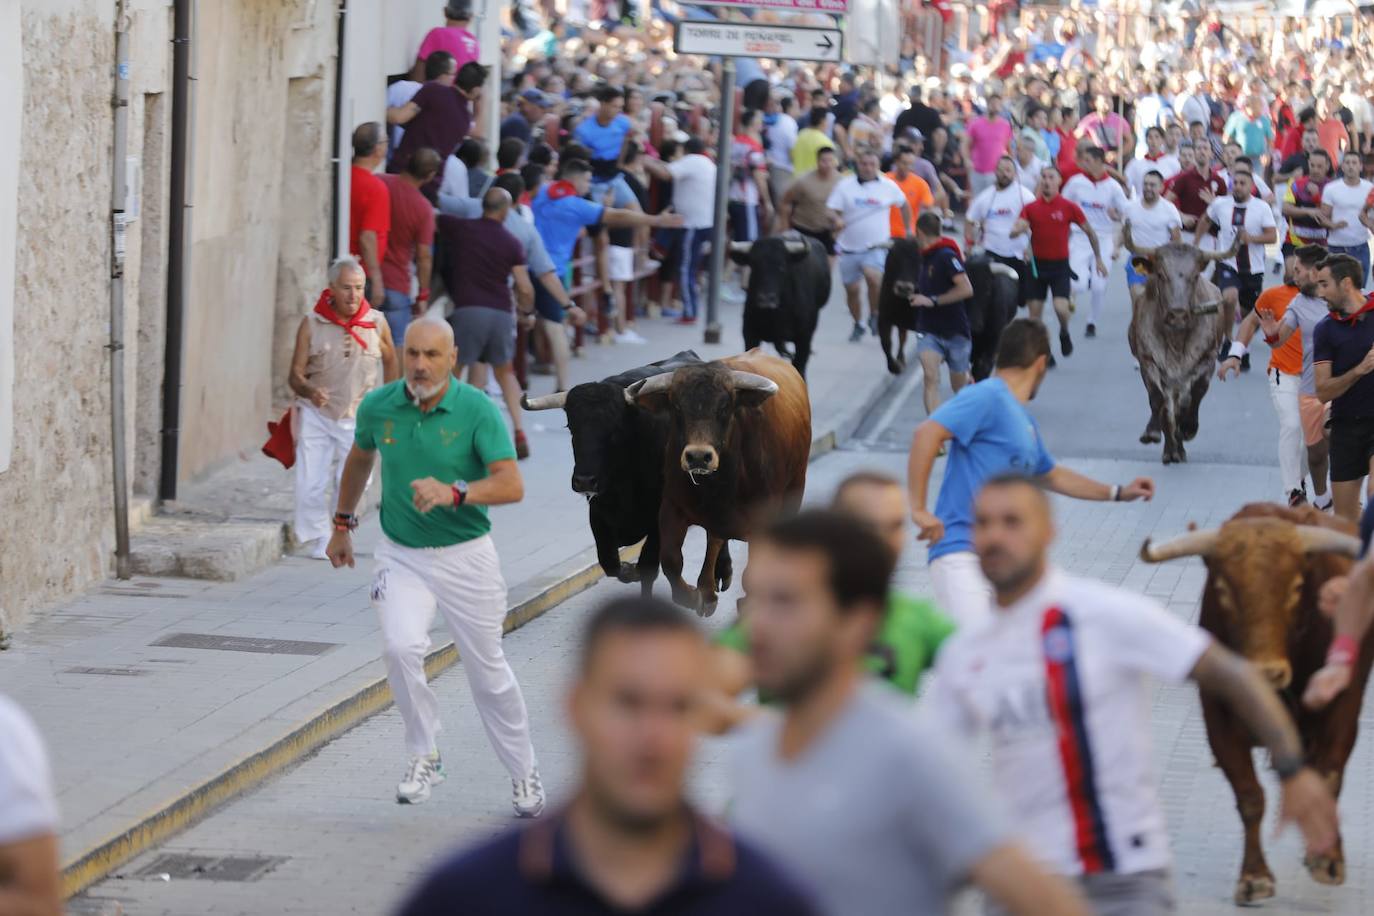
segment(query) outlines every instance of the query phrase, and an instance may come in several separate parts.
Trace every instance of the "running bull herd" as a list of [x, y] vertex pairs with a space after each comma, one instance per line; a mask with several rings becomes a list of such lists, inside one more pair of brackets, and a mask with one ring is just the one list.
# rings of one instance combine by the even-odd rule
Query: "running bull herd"
[[[606, 575], [650, 592], [661, 566], [675, 601], [708, 617], [735, 576], [728, 541], [746, 541], [764, 511], [795, 509], [803, 498], [812, 435], [810, 402], [803, 376], [819, 311], [829, 297], [830, 279], [824, 251], [815, 241], [788, 235], [732, 247], [732, 258], [752, 267], [743, 320], [748, 353], [709, 362], [690, 351], [563, 392], [524, 400], [525, 410], [565, 410], [574, 454], [571, 489], [586, 498], [599, 562]], [[1197, 556], [1207, 567], [1199, 624], [1221, 643], [1252, 661], [1286, 699], [1303, 740], [1306, 758], [1339, 794], [1345, 767], [1355, 744], [1363, 696], [1374, 655], [1374, 631], [1365, 639], [1353, 682], [1335, 702], [1316, 712], [1296, 701], [1323, 662], [1333, 625], [1319, 610], [1319, 594], [1327, 581], [1347, 573], [1361, 546], [1353, 524], [1313, 509], [1252, 503], [1214, 530], [1192, 530], [1162, 543], [1144, 542], [1139, 557], [1150, 564]], [[1206, 252], [1180, 242], [1149, 249], [1135, 246], [1127, 229], [1122, 243], [1149, 281], [1132, 317], [1128, 338], [1148, 394], [1150, 418], [1140, 441], [1164, 443], [1164, 463], [1186, 461], [1185, 444], [1198, 430], [1198, 412], [1230, 321], [1216, 287], [1204, 276], [1208, 265], [1235, 252]], [[1275, 895], [1275, 879], [1264, 857], [1259, 832], [1266, 801], [1251, 756], [1257, 741], [1224, 706], [1204, 696], [1201, 703], [1209, 746], [1233, 790], [1245, 837], [1234, 902], [1252, 905]], [[1003, 268], [975, 255], [967, 264], [974, 293], [969, 315], [975, 328], [974, 373], [979, 380], [990, 373], [998, 335], [1015, 313], [1015, 286]], [[887, 259], [880, 306], [880, 339], [889, 370], [902, 372], [905, 331], [914, 330], [905, 302], [915, 290], [921, 255], [914, 243], [896, 240]], [[708, 548], [694, 588], [683, 577], [683, 540], [692, 525], [705, 529]], [[1347, 868], [1340, 843], [1328, 854], [1304, 862], [1314, 881], [1343, 884]], [[637, 563], [622, 563], [620, 549], [643, 541]], [[769, 342], [791, 362], [756, 349]], [[894, 351], [892, 330], [903, 332]]]

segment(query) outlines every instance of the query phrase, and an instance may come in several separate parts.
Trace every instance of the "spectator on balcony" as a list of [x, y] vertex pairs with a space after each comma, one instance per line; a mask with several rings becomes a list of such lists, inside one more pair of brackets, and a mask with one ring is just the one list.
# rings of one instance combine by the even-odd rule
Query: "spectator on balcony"
[[470, 5], [464, 0], [453, 0], [444, 7], [445, 25], [431, 29], [422, 41], [410, 75], [411, 80], [420, 80], [430, 56], [436, 52], [448, 53], [455, 61], [455, 71], [470, 62], [477, 62], [480, 58], [480, 47], [477, 37], [468, 29], [472, 16]]

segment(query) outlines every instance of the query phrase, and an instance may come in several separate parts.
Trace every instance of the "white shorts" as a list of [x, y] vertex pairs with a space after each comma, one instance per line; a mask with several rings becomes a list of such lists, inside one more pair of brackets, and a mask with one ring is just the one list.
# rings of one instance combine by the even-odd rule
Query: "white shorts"
[[881, 275], [884, 270], [888, 251], [884, 248], [875, 248], [856, 252], [839, 252], [839, 269], [843, 285], [849, 286], [863, 279], [865, 269]]
[[617, 246], [610, 246], [608, 250], [608, 274], [610, 280], [628, 282], [634, 279], [635, 250], [633, 248]]
[[1099, 237], [1103, 260], [1108, 269], [1108, 277], [1103, 277], [1097, 273], [1091, 244], [1085, 236], [1080, 234], [1071, 237], [1069, 263], [1071, 271], [1076, 275], [1071, 284], [1074, 292], [1079, 293], [1098, 287], [1105, 288], [1110, 278], [1110, 272], [1116, 257], [1116, 252], [1111, 239]]
[[984, 620], [991, 613], [992, 587], [983, 575], [977, 555], [970, 551], [960, 551], [946, 554], [931, 560], [929, 565], [934, 599], [938, 609], [959, 627]]

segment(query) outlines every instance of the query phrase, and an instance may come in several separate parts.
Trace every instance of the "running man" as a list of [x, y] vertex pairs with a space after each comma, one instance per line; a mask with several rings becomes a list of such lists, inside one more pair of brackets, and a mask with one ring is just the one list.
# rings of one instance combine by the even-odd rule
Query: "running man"
[[[1037, 321], [1041, 318], [1046, 298], [1050, 296], [1059, 324], [1059, 339], [1063, 356], [1071, 355], [1073, 347], [1069, 331], [1071, 283], [1069, 234], [1073, 226], [1081, 227], [1088, 240], [1095, 258], [1094, 267], [1100, 277], [1106, 277], [1108, 269], [1102, 258], [1097, 235], [1080, 206], [1060, 196], [1061, 174], [1056, 166], [1047, 166], [1041, 173], [1037, 199], [1024, 207], [1010, 234], [1012, 240], [1029, 232], [1030, 238], [1029, 284], [1026, 292], [1030, 317]], [[1051, 353], [1047, 362], [1051, 368], [1056, 364]]]
[[[1277, 230], [1273, 212], [1267, 204], [1252, 196], [1253, 176], [1247, 171], [1238, 169], [1231, 177], [1231, 194], [1214, 199], [1198, 222], [1194, 237], [1194, 244], [1201, 246], [1201, 240], [1214, 225], [1218, 230], [1216, 249], [1227, 252], [1238, 241], [1237, 254], [1215, 264], [1213, 277], [1227, 307], [1226, 314], [1235, 315], [1238, 304], [1244, 317], [1253, 310], [1264, 283], [1265, 246], [1277, 242]], [[1248, 368], [1248, 361], [1242, 359], [1242, 369]]]
[[1048, 553], [1055, 536], [1050, 501], [1042, 486], [1027, 477], [1007, 475], [991, 478], [977, 495], [973, 536], [981, 568], [995, 590], [994, 619], [962, 628], [943, 647], [921, 707], [965, 738], [985, 728], [990, 735], [993, 771], [1022, 838], [1054, 872], [1076, 880], [1096, 913], [1154, 916], [1175, 912], [1169, 840], [1151, 766], [1150, 678], [1176, 684], [1189, 680], [1224, 702], [1268, 751], [1281, 785], [1280, 823], [1296, 822], [1311, 852], [1320, 853], [1336, 842], [1337, 808], [1323, 778], [1304, 764], [1302, 742], [1278, 694], [1250, 664], [1145, 596], [1066, 574], [1049, 563]]
[[522, 692], [501, 647], [507, 593], [490, 530], [487, 506], [519, 502], [525, 493], [512, 442], [498, 408], [481, 391], [454, 378], [457, 354], [449, 323], [421, 317], [409, 325], [404, 345], [404, 377], [372, 391], [359, 406], [354, 443], [344, 468], [328, 555], [335, 568], [356, 564], [351, 534], [358, 524], [354, 511], [380, 451], [382, 458], [381, 524], [384, 536], [376, 549], [376, 571], [370, 594], [381, 625], [388, 683], [404, 723], [409, 763], [396, 791], [398, 803], [420, 804], [445, 777], [436, 741], [440, 727], [437, 696], [427, 682], [424, 665], [434, 613], [441, 611], [453, 635], [474, 700], [488, 736], [512, 780], [514, 808], [519, 817], [535, 817], [544, 809], [544, 798]]
[[1316, 395], [1322, 402], [1330, 404], [1330, 469], [1335, 513], [1354, 522], [1360, 518], [1361, 485], [1367, 476], [1374, 482], [1374, 370], [1374, 297], [1368, 300], [1359, 285], [1364, 265], [1349, 255], [1331, 255], [1318, 264], [1317, 294], [1326, 302], [1331, 314], [1315, 328], [1313, 344], [1313, 370]]
[[[908, 481], [911, 516], [921, 540], [928, 542], [930, 571], [936, 606], [961, 627], [986, 618], [991, 590], [979, 569], [972, 542], [972, 512], [975, 493], [992, 477], [1012, 470], [1039, 478], [1049, 490], [1074, 498], [1103, 501], [1150, 500], [1155, 488], [1150, 478], [1138, 478], [1123, 486], [1100, 483], [1056, 463], [1045, 446], [1037, 424], [1025, 406], [1035, 396], [1046, 373], [1051, 344], [1043, 324], [1032, 319], [1017, 319], [1006, 326], [999, 343], [996, 370], [991, 378], [963, 390], [915, 429], [908, 461]], [[927, 509], [931, 474], [936, 458], [949, 442], [949, 455], [934, 514]]]
[[939, 407], [942, 362], [948, 368], [951, 389], [957, 394], [968, 381], [971, 364], [971, 327], [965, 306], [974, 293], [957, 242], [942, 235], [942, 221], [939, 213], [929, 210], [920, 214], [916, 221], [916, 239], [921, 248], [921, 262], [916, 293], [910, 297], [910, 305], [916, 309], [917, 350], [923, 371], [923, 397], [927, 415]]
[[[1161, 172], [1152, 169], [1142, 177], [1140, 194], [1126, 205], [1124, 227], [1130, 231], [1132, 243], [1138, 248], [1153, 248], [1181, 240], [1182, 218], [1176, 206], [1161, 196], [1165, 179]], [[1147, 276], [1135, 270], [1132, 260], [1128, 258], [1125, 267], [1127, 285], [1133, 307], [1143, 293]], [[1095, 336], [1095, 325], [1089, 322], [1086, 333], [1089, 338]]]
[[984, 190], [972, 200], [966, 215], [966, 247], [970, 250], [979, 244], [990, 258], [1011, 267], [1018, 275], [1018, 307], [1025, 304], [1028, 269], [1025, 257], [1028, 239], [1011, 237], [1011, 233], [1023, 209], [1035, 200], [1035, 193], [1016, 180], [1016, 165], [1010, 157], [1003, 157], [998, 163], [994, 176], [994, 185]]
[[[1129, 203], [1122, 185], [1108, 170], [1105, 152], [1100, 147], [1090, 146], [1081, 151], [1079, 166], [1082, 171], [1065, 182], [1062, 196], [1080, 207], [1087, 218], [1086, 224], [1095, 231], [1099, 244], [1091, 244], [1082, 225], [1071, 234], [1069, 254], [1075, 300], [1086, 292], [1091, 299], [1085, 337], [1094, 338], [1109, 284], [1109, 272], [1094, 273], [1093, 257], [1110, 268], [1116, 258], [1116, 230]], [[1060, 335], [1065, 357], [1070, 354], [1072, 347], [1065, 328]]]
[[899, 209], [904, 238], [911, 236], [912, 214], [906, 196], [895, 182], [880, 173], [878, 153], [865, 150], [858, 157], [856, 174], [845, 176], [838, 181], [827, 200], [833, 223], [837, 228], [836, 244], [839, 254], [839, 268], [853, 322], [849, 342], [858, 342], [865, 333], [861, 289], [867, 287], [869, 309], [868, 330], [876, 334], [876, 313], [887, 252], [886, 242], [890, 237], [890, 215], [893, 208]]

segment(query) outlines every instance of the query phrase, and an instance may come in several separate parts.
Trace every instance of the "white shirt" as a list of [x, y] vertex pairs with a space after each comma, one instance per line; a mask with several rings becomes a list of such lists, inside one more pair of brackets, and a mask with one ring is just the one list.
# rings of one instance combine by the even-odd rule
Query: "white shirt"
[[446, 159], [439, 191], [440, 196], [446, 195], [462, 199], [470, 198], [468, 170], [464, 163], [451, 153]]
[[1028, 165], [1022, 165], [1018, 158], [1013, 158], [1018, 182], [1026, 188], [1034, 192], [1041, 173], [1048, 163], [1043, 160], [1033, 156]]
[[906, 198], [897, 184], [881, 174], [871, 181], [861, 183], [854, 173], [841, 178], [827, 200], [827, 207], [840, 213], [845, 226], [837, 236], [836, 247], [842, 253], [862, 252], [890, 238], [890, 209], [906, 203]]
[[703, 154], [687, 154], [667, 164], [673, 178], [673, 209], [683, 217], [685, 228], [698, 229], [711, 227], [714, 223], [714, 189], [716, 178], [716, 164]]
[[[1079, 173], [1070, 178], [1064, 185], [1062, 195], [1080, 206], [1103, 246], [1109, 246], [1113, 244], [1115, 226], [1124, 212], [1128, 203], [1124, 190], [1116, 180], [1105, 175], [1095, 182], [1085, 173]], [[1086, 234], [1076, 224], [1072, 231], [1071, 239], [1086, 239]]]
[[1344, 221], [1346, 226], [1340, 229], [1330, 229], [1327, 241], [1327, 245], [1344, 246], [1354, 246], [1368, 243], [1370, 231], [1358, 220], [1366, 208], [1370, 192], [1374, 190], [1374, 183], [1362, 179], [1352, 186], [1341, 178], [1324, 185], [1322, 192], [1322, 203], [1332, 205], [1332, 221], [1337, 224]]
[[[1230, 248], [1236, 236], [1236, 228], [1233, 224], [1236, 202], [1233, 196], [1228, 194], [1213, 201], [1206, 210], [1206, 217], [1218, 228], [1217, 251], [1224, 251]], [[1267, 228], [1276, 226], [1272, 210], [1268, 204], [1252, 195], [1245, 203], [1244, 228], [1251, 237], [1257, 237]], [[1266, 260], [1265, 243], [1248, 242], [1250, 270], [1252, 274], [1264, 272]], [[1236, 256], [1221, 262], [1233, 270], [1238, 270]]]
[[1150, 676], [1172, 684], [1185, 681], [1210, 643], [1210, 637], [1144, 596], [1050, 569], [1032, 591], [1010, 608], [997, 608], [989, 619], [958, 629], [940, 649], [933, 679], [920, 701], [924, 712], [967, 735], [983, 730], [991, 736], [993, 776], [1030, 851], [1058, 874], [1075, 875], [1100, 868], [1126, 874], [1168, 867], [1172, 857], [1151, 766]]
[[1132, 199], [1125, 210], [1125, 220], [1131, 224], [1132, 241], [1138, 247], [1157, 247], [1169, 243], [1173, 238], [1171, 230], [1182, 227], [1181, 215], [1174, 204], [1160, 197], [1153, 206], [1146, 206], [1142, 199]]
[[1166, 181], [1181, 171], [1181, 166], [1176, 156], [1164, 152], [1158, 159], [1152, 160], [1143, 156], [1129, 161], [1124, 169], [1124, 176], [1135, 198], [1139, 198], [1142, 193], [1144, 177], [1151, 171], [1159, 171]]
[[58, 812], [47, 757], [40, 737], [31, 719], [15, 703], [0, 695], [0, 846], [58, 832]]
[[768, 146], [766, 153], [769, 165], [791, 173], [793, 169], [791, 154], [798, 132], [797, 122], [790, 115], [779, 113], [776, 122], [767, 128]]
[[1010, 233], [1023, 207], [1035, 199], [1035, 194], [1018, 183], [1014, 183], [1003, 189], [998, 189], [995, 185], [985, 189], [977, 195], [971, 203], [967, 212], [967, 218], [982, 223], [981, 245], [986, 251], [1004, 257], [1023, 258], [1029, 239], [1028, 233], [1012, 239]]

